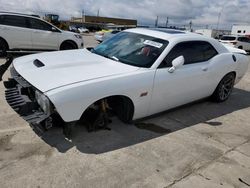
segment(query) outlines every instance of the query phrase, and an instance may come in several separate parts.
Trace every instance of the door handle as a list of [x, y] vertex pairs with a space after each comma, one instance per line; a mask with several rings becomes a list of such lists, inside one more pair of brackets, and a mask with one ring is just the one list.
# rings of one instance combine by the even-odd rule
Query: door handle
[[203, 66], [202, 71], [207, 71], [208, 69], [208, 67], [204, 67]]

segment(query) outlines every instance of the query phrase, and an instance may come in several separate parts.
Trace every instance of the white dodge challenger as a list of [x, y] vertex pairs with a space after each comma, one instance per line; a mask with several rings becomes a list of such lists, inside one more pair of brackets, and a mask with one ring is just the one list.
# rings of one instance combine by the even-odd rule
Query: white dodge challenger
[[64, 132], [68, 138], [71, 134], [71, 127], [80, 119], [86, 120], [89, 130], [94, 130], [101, 127], [106, 128], [111, 116], [116, 116], [125, 123], [157, 113], [207, 97], [211, 97], [217, 102], [222, 102], [228, 99], [234, 86], [244, 75], [248, 67], [249, 60], [243, 50], [227, 48], [217, 41], [200, 35], [181, 31], [162, 29], [130, 29], [120, 33], [91, 49], [86, 49], [35, 54], [15, 59], [13, 63], [11, 57], [0, 69], [0, 79], [8, 66], [12, 63], [11, 71], [12, 78], [4, 82], [6, 89], [6, 100], [13, 109], [35, 128], [47, 130], [59, 119], [64, 123]]

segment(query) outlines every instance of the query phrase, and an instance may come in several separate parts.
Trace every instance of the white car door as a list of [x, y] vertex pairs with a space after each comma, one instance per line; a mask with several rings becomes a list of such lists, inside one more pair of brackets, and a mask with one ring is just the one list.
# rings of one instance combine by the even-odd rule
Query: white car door
[[[149, 115], [169, 109], [175, 107], [197, 100], [208, 96], [212, 94], [214, 86], [209, 80], [210, 71], [209, 70], [209, 65], [210, 59], [218, 54], [216, 50], [212, 46], [212, 45], [204, 41], [192, 41], [188, 42], [183, 42], [178, 44], [171, 50], [157, 70], [155, 74], [154, 87]], [[185, 60], [184, 65], [176, 69], [174, 72], [170, 73], [169, 69], [172, 65], [172, 61], [179, 56], [183, 56]]]
[[32, 35], [32, 41], [33, 49], [48, 50], [58, 50], [59, 48], [59, 39], [60, 31], [55, 28], [51, 25], [41, 20], [33, 18], [30, 18], [30, 27]]
[[31, 35], [30, 30], [26, 27], [28, 27], [28, 25], [26, 17], [14, 15], [1, 15], [1, 19], [0, 30], [1, 36], [6, 40], [9, 45], [10, 48], [13, 49], [31, 49], [32, 47]]

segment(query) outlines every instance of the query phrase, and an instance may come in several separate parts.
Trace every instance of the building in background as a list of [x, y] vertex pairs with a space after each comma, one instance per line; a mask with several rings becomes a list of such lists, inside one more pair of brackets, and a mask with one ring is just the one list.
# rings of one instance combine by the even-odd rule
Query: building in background
[[232, 29], [231, 34], [236, 35], [243, 35], [250, 36], [250, 25], [233, 25]]
[[116, 18], [106, 17], [94, 16], [82, 15], [84, 16], [79, 18], [73, 17], [71, 18], [70, 23], [71, 24], [77, 25], [81, 25], [81, 24], [88, 28], [93, 27], [104, 29], [121, 29], [121, 30], [129, 28], [133, 28], [137, 27], [137, 20], [130, 19]]

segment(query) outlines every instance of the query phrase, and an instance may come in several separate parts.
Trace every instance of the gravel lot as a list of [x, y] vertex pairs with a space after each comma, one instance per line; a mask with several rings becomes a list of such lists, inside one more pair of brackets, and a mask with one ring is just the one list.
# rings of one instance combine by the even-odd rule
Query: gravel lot
[[[236, 87], [231, 97], [227, 102], [219, 104], [203, 101], [167, 112], [161, 114], [134, 125], [126, 125], [115, 119], [111, 125], [112, 131], [99, 131], [88, 134], [84, 127], [79, 125], [75, 130], [72, 142], [67, 141], [63, 136], [61, 128], [54, 128], [47, 132], [43, 138], [38, 137], [24, 120], [17, 115], [5, 102], [3, 84], [0, 85], [0, 176], [1, 188], [10, 187], [40, 187], [109, 187], [169, 187], [178, 188], [183, 187], [228, 188], [233, 187], [242, 188], [249, 187], [250, 179], [250, 68], [247, 74]], [[95, 46], [96, 44], [92, 36], [85, 35], [85, 46]], [[5, 61], [1, 58], [0, 65]], [[5, 79], [9, 76], [7, 72]]]

